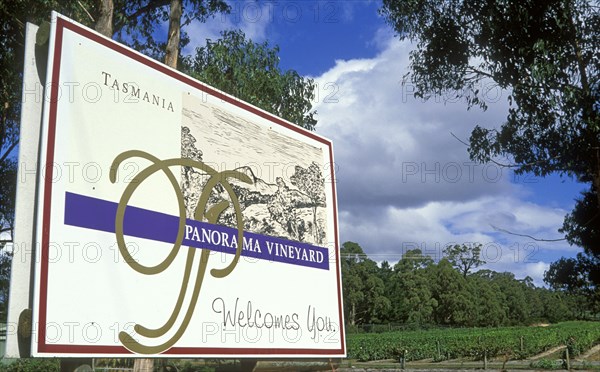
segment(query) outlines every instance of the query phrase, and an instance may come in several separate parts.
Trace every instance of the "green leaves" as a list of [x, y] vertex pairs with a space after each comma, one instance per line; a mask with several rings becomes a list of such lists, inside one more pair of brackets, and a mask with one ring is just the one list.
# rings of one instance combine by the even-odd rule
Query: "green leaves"
[[207, 40], [206, 46], [197, 49], [195, 56], [188, 58], [184, 61], [184, 71], [190, 75], [204, 82], [307, 129], [313, 130], [316, 123], [315, 112], [311, 110], [315, 87], [313, 80], [301, 76], [294, 70], [282, 71], [279, 66], [278, 46], [270, 47], [267, 42], [257, 43], [247, 39], [242, 31], [223, 31], [219, 40]]
[[390, 310], [391, 302], [385, 295], [385, 284], [378, 274], [379, 269], [374, 261], [367, 258], [362, 249], [357, 243], [351, 242], [346, 242], [343, 245], [340, 253], [342, 257], [341, 264], [343, 283], [344, 309], [346, 313], [346, 321], [351, 325], [369, 323], [377, 323], [383, 321]]
[[345, 242], [341, 251], [341, 262], [346, 320], [351, 326], [383, 322], [394, 323], [417, 328], [438, 325], [457, 327], [483, 327], [530, 324], [545, 319], [553, 322], [572, 318], [577, 315], [573, 310], [583, 308], [577, 303], [586, 304], [584, 295], [566, 296], [560, 292], [535, 287], [532, 277], [517, 280], [511, 272], [500, 273], [484, 269], [469, 273], [474, 262], [481, 262], [479, 245], [460, 245], [447, 247], [446, 254], [453, 257], [455, 266], [446, 257], [436, 263], [430, 256], [424, 255], [420, 249], [407, 250], [393, 268], [385, 260], [380, 266], [368, 257], [357, 243]]
[[[409, 79], [416, 88], [415, 96], [428, 98], [437, 95], [464, 97], [468, 108], [475, 106], [486, 109], [488, 104], [477, 87], [481, 82], [491, 80], [509, 92], [510, 109], [504, 123], [486, 123], [473, 129], [470, 139], [469, 156], [475, 161], [488, 162], [498, 158], [508, 159], [517, 174], [529, 172], [541, 176], [557, 173], [576, 177], [578, 181], [592, 184], [588, 200], [595, 199], [591, 206], [584, 201], [578, 202], [576, 209], [566, 218], [563, 229], [570, 243], [582, 245], [590, 255], [600, 258], [600, 245], [594, 243], [599, 239], [591, 239], [598, 224], [589, 217], [600, 213], [600, 85], [600, 61], [598, 50], [600, 43], [600, 8], [597, 1], [588, 0], [478, 1], [456, 0], [443, 1], [425, 0], [384, 0], [381, 12], [400, 38], [414, 40], [416, 47], [411, 53]], [[577, 218], [585, 213], [589, 218]]]
[[469, 274], [471, 270], [485, 264], [485, 261], [480, 258], [482, 245], [480, 244], [464, 244], [460, 245], [457, 244], [447, 247], [444, 252], [450, 263], [462, 273], [463, 277], [465, 277]]
[[476, 2], [460, 0], [446, 1], [414, 0], [410, 1], [385, 0], [381, 12], [389, 23], [398, 33], [398, 37], [417, 41], [411, 55], [411, 81], [417, 89], [417, 96], [424, 97], [455, 94], [466, 99], [468, 106], [488, 107], [477, 83], [491, 79], [502, 88], [511, 90], [511, 100], [515, 107], [509, 114], [505, 123], [489, 123], [485, 126], [502, 124], [498, 131], [503, 136], [488, 136], [478, 127], [472, 132], [470, 153], [472, 159], [483, 162], [497, 156], [514, 158], [519, 166], [516, 170], [543, 175], [553, 172], [572, 172], [582, 179], [591, 180], [590, 175], [600, 171], [592, 149], [599, 146], [598, 88], [600, 65], [596, 47], [600, 44], [600, 27], [591, 27], [600, 23], [600, 11], [593, 1], [543, 1], [509, 2], [498, 0]]
[[[114, 31], [117, 40], [151, 57], [162, 61], [164, 56], [167, 37], [165, 33], [157, 32], [163, 23], [168, 22], [170, 9], [170, 0], [149, 1], [145, 0], [115, 0]], [[223, 0], [189, 0], [184, 2], [181, 23], [182, 28], [196, 20], [203, 22], [219, 13], [226, 13], [230, 12], [230, 6]], [[190, 42], [189, 36], [182, 29], [180, 44], [180, 49]]]

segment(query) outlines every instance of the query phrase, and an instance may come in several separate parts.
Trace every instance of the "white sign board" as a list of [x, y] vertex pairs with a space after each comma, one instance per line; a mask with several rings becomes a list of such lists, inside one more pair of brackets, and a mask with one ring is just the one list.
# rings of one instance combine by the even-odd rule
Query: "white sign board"
[[41, 144], [41, 175], [38, 190], [37, 249], [34, 296], [34, 334], [32, 348], [34, 356], [104, 356], [161, 355], [167, 357], [217, 356], [276, 357], [337, 357], [345, 355], [332, 142], [205, 85], [67, 19], [53, 15], [48, 65], [49, 99], [44, 106]]

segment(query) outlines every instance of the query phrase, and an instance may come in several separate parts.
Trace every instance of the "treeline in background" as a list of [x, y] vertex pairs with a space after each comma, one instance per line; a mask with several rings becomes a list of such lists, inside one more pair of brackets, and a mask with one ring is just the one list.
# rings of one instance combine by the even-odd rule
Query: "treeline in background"
[[477, 268], [485, 263], [480, 259], [481, 245], [469, 244], [448, 246], [444, 251], [443, 257], [437, 261], [417, 249], [406, 251], [398, 262], [393, 265], [386, 261], [379, 264], [367, 256], [359, 244], [347, 241], [341, 248], [341, 262], [345, 319], [348, 333], [363, 331], [383, 331], [397, 329], [437, 327], [491, 327], [553, 323], [567, 320], [584, 319], [595, 319], [598, 309], [598, 300], [594, 287], [568, 281], [578, 281], [578, 276], [568, 277], [571, 260], [562, 260], [552, 264], [544, 275], [548, 288], [535, 286], [532, 278], [517, 279], [514, 274]]

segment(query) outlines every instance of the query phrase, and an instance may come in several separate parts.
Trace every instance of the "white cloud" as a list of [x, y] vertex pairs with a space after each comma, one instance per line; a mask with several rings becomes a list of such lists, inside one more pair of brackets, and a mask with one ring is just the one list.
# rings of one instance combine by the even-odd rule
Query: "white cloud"
[[436, 200], [441, 201], [461, 200], [513, 188], [508, 181], [508, 173], [500, 167], [473, 163], [469, 160], [465, 145], [459, 142], [452, 134], [467, 139], [474, 124], [490, 118], [498, 123], [507, 108], [505, 104], [495, 105], [486, 112], [475, 110], [467, 111], [464, 102], [445, 103], [434, 100], [425, 103], [413, 97], [411, 87], [402, 85], [401, 80], [408, 63], [409, 44], [397, 42], [372, 60], [337, 61], [335, 67], [316, 79], [319, 89], [319, 101], [316, 105], [319, 121], [317, 131], [335, 139], [336, 157], [339, 182], [345, 184], [340, 193], [347, 205], [374, 205], [413, 206]]
[[402, 85], [401, 80], [407, 69], [410, 43], [387, 39], [378, 45], [385, 46], [375, 58], [336, 62], [332, 69], [315, 78], [319, 89], [318, 101], [315, 105], [319, 120], [317, 131], [333, 140], [335, 152], [341, 239], [359, 242], [372, 259], [396, 261], [408, 249], [419, 248], [438, 258], [446, 244], [475, 242], [483, 244], [489, 268], [498, 271], [510, 271], [521, 278], [528, 275], [534, 278], [536, 284], [541, 285], [544, 271], [552, 260], [547, 252], [574, 252], [566, 243], [534, 242], [530, 239], [497, 231], [493, 225], [516, 233], [549, 238], [561, 237], [556, 230], [561, 226], [566, 210], [533, 203], [527, 200], [528, 192], [523, 184], [515, 183], [507, 169], [492, 164], [484, 165], [470, 161], [466, 146], [453, 136], [467, 140], [474, 125], [495, 126], [502, 124], [507, 112], [506, 94], [490, 85], [487, 97], [489, 109], [485, 112], [475, 108], [468, 110], [466, 103], [440, 98], [425, 102], [415, 99], [410, 85]]

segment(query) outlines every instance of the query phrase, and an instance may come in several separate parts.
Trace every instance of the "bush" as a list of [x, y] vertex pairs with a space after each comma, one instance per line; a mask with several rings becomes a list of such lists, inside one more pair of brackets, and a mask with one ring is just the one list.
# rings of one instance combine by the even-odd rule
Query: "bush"
[[58, 359], [18, 359], [10, 364], [0, 364], [0, 372], [42, 372], [40, 371], [49, 372], [60, 372], [60, 363]]

